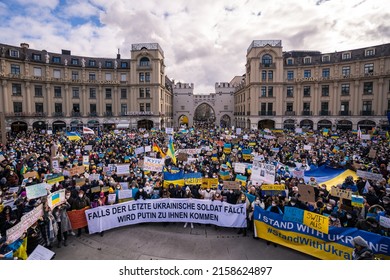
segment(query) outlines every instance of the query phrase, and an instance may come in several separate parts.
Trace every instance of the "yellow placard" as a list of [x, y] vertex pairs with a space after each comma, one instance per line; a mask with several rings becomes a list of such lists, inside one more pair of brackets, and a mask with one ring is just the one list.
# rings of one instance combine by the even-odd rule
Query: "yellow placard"
[[304, 224], [318, 231], [328, 234], [329, 226], [329, 218], [325, 216], [308, 211], [304, 210], [303, 224]]
[[277, 190], [281, 191], [285, 190], [285, 185], [283, 184], [265, 184], [267, 185], [263, 185], [262, 184], [261, 189], [265, 191], [265, 190], [270, 191], [279, 191]]

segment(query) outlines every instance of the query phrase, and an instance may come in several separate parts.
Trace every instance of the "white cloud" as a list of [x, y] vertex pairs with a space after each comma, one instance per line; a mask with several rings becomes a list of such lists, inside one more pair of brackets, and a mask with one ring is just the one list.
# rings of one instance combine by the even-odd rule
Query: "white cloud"
[[[366, 1], [362, 0], [341, 1], [307, 0], [266, 0], [262, 1], [250, 0], [237, 2], [233, 0], [207, 0], [145, 1], [107, 0], [71, 1], [65, 6], [56, 1], [45, 1], [16, 0], [20, 3], [28, 4], [30, 16], [22, 18], [16, 14], [0, 27], [3, 43], [19, 45], [21, 41], [30, 43], [30, 47], [56, 52], [62, 49], [69, 49], [76, 55], [114, 57], [119, 47], [123, 58], [130, 58], [131, 43], [156, 42], [160, 44], [165, 53], [166, 72], [170, 78], [195, 84], [195, 92], [214, 92], [214, 82], [228, 81], [237, 75], [245, 73], [246, 51], [252, 40], [269, 39], [280, 39], [283, 43], [283, 50], [301, 49], [318, 50], [324, 52], [340, 51], [390, 42], [389, 14], [386, 10], [387, 0]], [[90, 17], [99, 18], [101, 25], [95, 26]], [[74, 27], [71, 22], [76, 18], [84, 19]]]

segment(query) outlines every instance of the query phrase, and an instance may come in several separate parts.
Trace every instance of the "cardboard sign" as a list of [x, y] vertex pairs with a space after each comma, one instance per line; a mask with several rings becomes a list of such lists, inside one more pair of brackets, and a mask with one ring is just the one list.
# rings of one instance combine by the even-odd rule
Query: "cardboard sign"
[[372, 180], [376, 181], [384, 179], [382, 174], [375, 173], [359, 170], [357, 170], [356, 175], [359, 177], [369, 179], [367, 180]]
[[87, 145], [84, 147], [84, 151], [91, 151], [93, 149], [92, 145]]
[[188, 160], [188, 154], [186, 153], [179, 153], [176, 158], [177, 158], [178, 161], [183, 161], [183, 162]]
[[76, 178], [75, 181], [75, 185], [78, 186], [83, 186], [84, 185], [86, 181], [85, 178]]
[[286, 139], [283, 137], [279, 137], [278, 139], [278, 143], [282, 145], [286, 142]]
[[33, 172], [28, 172], [23, 175], [24, 178], [31, 178], [29, 177], [34, 178], [39, 178], [39, 176], [37, 172], [35, 171], [31, 171]]
[[332, 186], [331, 189], [330, 194], [333, 196], [339, 197], [345, 199], [351, 200], [352, 198], [352, 191], [351, 191], [340, 189], [336, 187]]
[[299, 184], [298, 187], [298, 192], [300, 196], [299, 199], [302, 201], [306, 202], [310, 202], [314, 203], [315, 201], [315, 191], [313, 186], [309, 185]]
[[371, 148], [368, 154], [368, 157], [371, 158], [375, 158], [376, 157], [376, 153], [377, 153], [375, 149]]
[[325, 216], [308, 211], [304, 211], [303, 224], [304, 224], [318, 231], [328, 234], [329, 228], [329, 218]]
[[309, 143], [316, 143], [316, 138], [314, 137], [308, 137], [307, 139]]
[[91, 193], [100, 193], [101, 189], [100, 186], [96, 186], [98, 187], [92, 187], [91, 189]]
[[85, 172], [85, 167], [83, 166], [78, 166], [71, 168], [69, 171], [69, 173], [70, 177], [71, 177], [81, 174]]
[[223, 181], [223, 188], [226, 190], [240, 190], [240, 183], [237, 181]]
[[67, 214], [69, 219], [71, 223], [72, 229], [77, 229], [82, 228], [87, 226], [87, 222], [85, 212], [85, 211], [90, 208], [88, 207], [85, 208], [80, 210], [76, 210], [68, 211]]

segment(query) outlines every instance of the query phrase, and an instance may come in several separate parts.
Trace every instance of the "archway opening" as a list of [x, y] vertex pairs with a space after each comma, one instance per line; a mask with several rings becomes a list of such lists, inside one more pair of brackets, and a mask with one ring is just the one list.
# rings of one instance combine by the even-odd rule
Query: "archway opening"
[[361, 120], [363, 121], [359, 121], [357, 125], [358, 129], [361, 128], [359, 129], [364, 130], [368, 131], [371, 130], [376, 127], [376, 123], [374, 121], [368, 120]]
[[75, 131], [77, 130], [82, 131], [83, 127], [83, 122], [82, 122], [79, 120], [75, 120], [70, 123], [70, 127], [71, 131]]
[[28, 127], [27, 123], [20, 121], [16, 121], [11, 124], [11, 132], [14, 133], [26, 132], [28, 128]]
[[285, 120], [283, 124], [283, 128], [287, 130], [295, 130], [295, 121], [292, 119], [289, 119]]
[[225, 114], [226, 115], [223, 115], [220, 121], [220, 127], [225, 128], [230, 128], [231, 126], [231, 120], [230, 116], [229, 116]]
[[195, 109], [194, 116], [194, 125], [198, 127], [203, 127], [205, 128], [214, 126], [216, 117], [215, 118], [215, 113], [213, 108], [208, 104], [206, 103], [202, 103]]
[[90, 120], [87, 122], [87, 126], [90, 128], [98, 128], [99, 126], [99, 121], [97, 120]]
[[302, 120], [300, 123], [300, 127], [304, 129], [313, 129], [313, 121], [308, 119], [304, 119], [306, 120]]
[[317, 124], [317, 128], [318, 130], [325, 129], [331, 129], [332, 127], [332, 122], [328, 120], [320, 120]]
[[337, 130], [347, 131], [351, 131], [353, 127], [353, 125], [351, 121], [345, 120], [341, 120], [337, 122], [336, 127]]
[[258, 129], [266, 129], [266, 128], [270, 129], [274, 129], [275, 127], [275, 121], [267, 119], [263, 120], [260, 120], [258, 123]]
[[143, 128], [147, 130], [150, 130], [154, 125], [153, 121], [145, 119], [139, 121], [138, 120], [137, 125], [138, 130], [139, 128]]
[[52, 127], [53, 133], [56, 133], [58, 131], [62, 131], [66, 129], [66, 123], [63, 121], [56, 121], [52, 123]]
[[43, 121], [37, 121], [33, 123], [32, 127], [34, 131], [41, 132], [42, 130], [46, 130], [47, 128], [47, 123]]

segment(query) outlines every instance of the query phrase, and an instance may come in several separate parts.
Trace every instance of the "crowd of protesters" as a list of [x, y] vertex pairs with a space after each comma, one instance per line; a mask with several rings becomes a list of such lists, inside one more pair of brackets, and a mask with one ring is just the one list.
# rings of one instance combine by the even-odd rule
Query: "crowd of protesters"
[[[6, 145], [0, 146], [0, 257], [4, 255], [12, 244], [7, 243], [6, 232], [20, 221], [23, 216], [39, 204], [44, 203], [44, 216], [28, 229], [18, 242], [28, 238], [26, 254], [17, 256], [25, 259], [39, 244], [48, 248], [67, 246], [69, 236], [88, 233], [88, 228], [73, 231], [66, 211], [78, 210], [87, 207], [98, 207], [119, 201], [108, 201], [108, 195], [116, 192], [126, 185], [132, 190], [134, 199], [185, 198], [220, 200], [231, 204], [246, 203], [248, 227], [240, 229], [238, 233], [246, 235], [248, 231], [253, 231], [253, 212], [256, 205], [270, 211], [282, 214], [286, 206], [295, 207], [329, 216], [331, 227], [355, 227], [362, 230], [388, 236], [389, 230], [379, 225], [379, 215], [390, 217], [390, 150], [388, 135], [381, 130], [370, 131], [370, 139], [362, 140], [355, 131], [341, 131], [326, 133], [319, 131], [300, 133], [293, 131], [279, 131], [275, 133], [269, 130], [253, 131], [243, 129], [239, 134], [235, 131], [216, 127], [212, 129], [178, 129], [173, 136], [175, 149], [201, 149], [199, 154], [190, 155], [191, 160], [173, 162], [172, 158], [166, 157], [164, 171], [169, 172], [176, 170], [183, 170], [188, 173], [201, 172], [204, 178], [219, 178], [219, 184], [215, 189], [203, 188], [199, 185], [180, 186], [172, 184], [164, 188], [163, 172], [151, 172], [143, 170], [139, 163], [146, 153], [136, 154], [136, 148], [144, 146], [161, 147], [160, 151], [152, 150], [152, 155], [158, 158], [165, 156], [169, 136], [162, 130], [130, 130], [110, 131], [81, 135], [81, 139], [75, 141], [68, 138], [63, 131], [52, 134], [30, 131], [10, 136]], [[362, 170], [383, 175], [383, 179], [375, 181], [360, 177], [356, 180], [348, 176], [343, 183], [334, 187], [349, 190], [364, 197], [364, 207], [343, 207], [347, 202], [330, 194], [328, 186], [316, 182], [314, 177], [305, 182], [303, 178], [294, 177], [294, 170], [308, 171], [323, 166], [342, 169]], [[223, 187], [223, 180], [219, 176], [220, 171], [229, 171], [229, 180], [235, 181], [234, 163], [251, 163], [254, 156], [261, 156], [263, 162], [274, 164], [276, 168], [275, 184], [284, 184], [286, 192], [273, 196], [265, 195], [261, 188], [261, 184], [255, 184], [250, 179], [250, 168], [246, 169], [247, 182], [241, 186], [241, 190], [229, 190]], [[48, 208], [45, 198], [29, 199], [26, 194], [26, 187], [43, 182], [46, 174], [69, 170], [75, 166], [85, 166], [85, 172], [71, 177], [65, 176], [63, 181], [51, 185], [50, 193], [62, 189], [66, 189], [66, 202], [52, 209]], [[309, 184], [315, 189], [315, 202], [301, 201], [298, 189], [299, 184]], [[111, 164], [129, 164], [129, 175], [119, 176], [114, 172], [107, 174], [103, 171]], [[249, 148], [253, 151], [251, 158], [244, 159], [242, 151]], [[24, 178], [24, 174], [35, 170], [39, 176]], [[99, 174], [99, 180], [88, 180], [88, 174]], [[228, 153], [224, 152], [224, 143], [230, 143], [232, 150]], [[85, 178], [83, 185], [76, 185], [76, 179]], [[57, 160], [60, 165], [53, 169], [52, 160]], [[96, 187], [101, 187], [102, 191], [97, 193], [90, 190]], [[82, 156], [89, 156], [89, 161], [86, 166]], [[311, 145], [311, 149], [305, 149], [306, 145]], [[375, 156], [370, 152], [375, 148]]]

